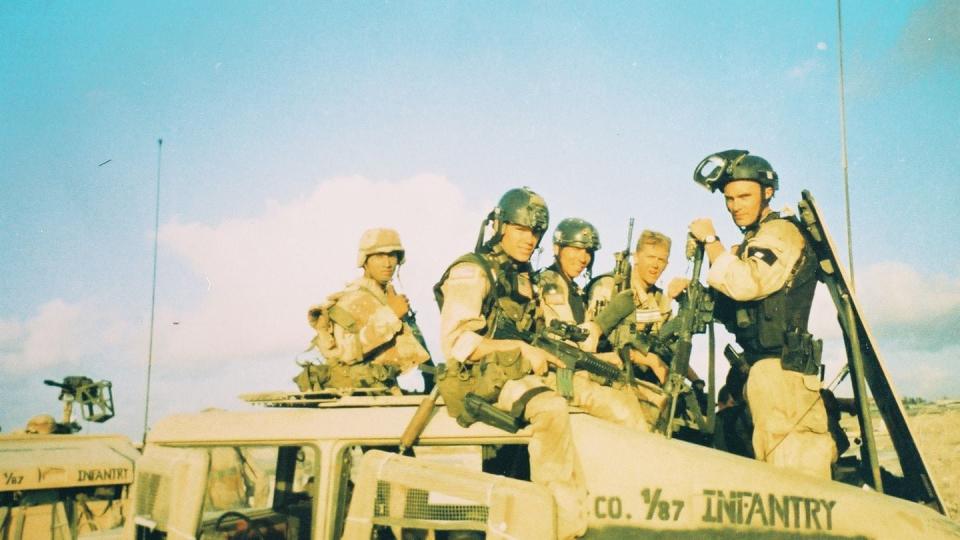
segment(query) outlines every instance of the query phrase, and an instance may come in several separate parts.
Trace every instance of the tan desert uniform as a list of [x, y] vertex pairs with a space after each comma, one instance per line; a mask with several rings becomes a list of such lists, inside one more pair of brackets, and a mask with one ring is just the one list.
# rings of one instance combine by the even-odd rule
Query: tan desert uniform
[[[615, 295], [615, 281], [613, 275], [603, 275], [590, 284], [587, 314], [592, 321], [614, 326], [602, 329], [615, 349], [619, 350], [633, 332], [631, 326], [635, 323], [636, 333], [656, 335], [662, 326], [672, 315], [671, 301], [661, 289], [655, 286], [646, 291], [639, 288], [626, 289], [618, 294], [632, 296], [634, 311], [618, 321], [609, 322], [597, 320], [597, 316], [611, 301]], [[666, 403], [665, 395], [654, 381], [642, 381], [638, 379], [634, 387], [634, 392], [639, 400], [647, 423], [656, 422], [662, 408]], [[643, 282], [632, 274], [630, 282]]]
[[[538, 394], [529, 400], [524, 410], [524, 417], [529, 421], [532, 434], [528, 449], [530, 457], [531, 480], [549, 488], [556, 501], [558, 509], [558, 538], [573, 538], [585, 532], [587, 523], [584, 511], [587, 493], [579, 460], [572, 436], [566, 400], [553, 391]], [[441, 328], [441, 345], [446, 358], [465, 363], [484, 338], [480, 333], [487, 328], [486, 315], [483, 311], [485, 298], [490, 291], [490, 284], [482, 267], [478, 263], [462, 262], [453, 266], [441, 286], [444, 300], [440, 318]], [[505, 383], [495, 406], [509, 412], [514, 402], [531, 389], [545, 386], [544, 378], [532, 374]], [[529, 273], [520, 273], [521, 290], [533, 302], [533, 291]]]
[[362, 277], [346, 285], [345, 289], [328, 297], [327, 302], [310, 310], [311, 324], [318, 331], [314, 343], [330, 367], [328, 387], [343, 388], [355, 387], [360, 388], [381, 386], [396, 387], [396, 376], [426, 361], [430, 356], [415, 337], [411, 328], [399, 318], [387, 304], [387, 293], [396, 294], [388, 283], [386, 293], [374, 279]]
[[[648, 292], [637, 288], [631, 288], [636, 308], [632, 318], [623, 321], [624, 323], [637, 322], [639, 331], [657, 333], [662, 325], [672, 314], [671, 300], [666, 296], [660, 288], [653, 286]], [[588, 315], [594, 317], [613, 299], [615, 282], [613, 276], [605, 275], [598, 278], [590, 287]], [[635, 278], [631, 276], [631, 283]]]
[[[650, 428], [643, 409], [635, 396], [627, 392], [599, 384], [591, 379], [587, 371], [578, 371], [573, 378], [573, 397], [570, 404], [581, 408], [593, 416], [627, 427], [647, 432]], [[540, 289], [540, 303], [547, 324], [554, 319], [573, 324], [583, 324], [585, 295], [576, 283], [565, 278], [555, 267], [555, 265], [539, 271], [538, 282]], [[556, 374], [550, 373], [546, 379], [547, 384], [556, 391]], [[580, 304], [579, 309], [572, 308], [571, 303], [579, 300]], [[582, 314], [579, 321], [575, 316], [575, 310]]]
[[[780, 356], [772, 355], [751, 360], [749, 350], [745, 350], [752, 365], [747, 380], [745, 393], [754, 422], [753, 444], [756, 458], [779, 466], [797, 469], [812, 475], [829, 479], [831, 474], [831, 463], [836, 460], [836, 447], [828, 431], [826, 411], [819, 394], [820, 382], [817, 376], [782, 369]], [[706, 276], [709, 285], [738, 303], [763, 299], [785, 288], [793, 277], [804, 249], [804, 238], [795, 225], [772, 212], [760, 222], [759, 227], [747, 232], [737, 254], [726, 252], [716, 258]]]

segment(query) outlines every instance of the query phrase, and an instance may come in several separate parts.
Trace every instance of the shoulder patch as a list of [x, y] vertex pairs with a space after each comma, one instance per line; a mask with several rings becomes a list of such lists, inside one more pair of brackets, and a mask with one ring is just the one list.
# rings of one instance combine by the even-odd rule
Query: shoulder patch
[[479, 266], [471, 264], [459, 264], [451, 270], [447, 279], [473, 279], [480, 276], [482, 270]]
[[546, 303], [552, 305], [558, 305], [565, 304], [566, 300], [563, 295], [554, 290], [550, 292], [545, 292], [543, 297]]
[[758, 247], [749, 246], [747, 250], [747, 257], [752, 258], [772, 266], [778, 259], [772, 250], [764, 247]]

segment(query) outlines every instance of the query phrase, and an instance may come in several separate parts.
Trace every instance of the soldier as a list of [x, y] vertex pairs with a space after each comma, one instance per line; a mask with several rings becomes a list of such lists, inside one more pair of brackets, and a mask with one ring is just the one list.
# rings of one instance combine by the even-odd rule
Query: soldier
[[[542, 197], [527, 188], [507, 190], [484, 224], [476, 251], [460, 257], [447, 269], [434, 289], [440, 306], [441, 342], [446, 359], [445, 369], [436, 378], [449, 414], [465, 425], [478, 419], [464, 406], [468, 397], [477, 396], [495, 405], [495, 410], [529, 421], [532, 435], [529, 447], [531, 480], [550, 489], [558, 506], [558, 532], [560, 538], [575, 538], [586, 530], [585, 504], [586, 492], [578, 456], [574, 446], [566, 400], [546, 386], [543, 379], [549, 364], [563, 366], [555, 356], [519, 340], [496, 338], [498, 325], [510, 324], [522, 331], [530, 330], [535, 322], [537, 308], [529, 261], [548, 225], [548, 210]], [[495, 232], [489, 241], [481, 245], [484, 228], [491, 221]]]
[[405, 261], [405, 252], [398, 233], [391, 229], [382, 228], [366, 230], [360, 239], [357, 266], [363, 269], [363, 276], [347, 285], [345, 289], [328, 297], [325, 303], [312, 307], [308, 313], [308, 322], [318, 333], [312, 342], [327, 361], [325, 366], [309, 366], [296, 380], [302, 391], [330, 388], [384, 388], [395, 394], [401, 394], [396, 379], [398, 375], [427, 361], [430, 355], [417, 337], [407, 318], [410, 309], [407, 297], [397, 293], [391, 282], [397, 267]]
[[[546, 324], [555, 319], [575, 325], [584, 324], [586, 315], [586, 294], [574, 280], [585, 270], [589, 279], [594, 254], [601, 246], [598, 232], [593, 225], [579, 218], [568, 218], [558, 223], [553, 236], [554, 263], [537, 274], [536, 279], [540, 291], [539, 299]], [[644, 412], [634, 395], [594, 382], [586, 371], [577, 371], [573, 379], [571, 404], [582, 408], [590, 414], [623, 426], [649, 432], [649, 425], [644, 416]], [[557, 377], [552, 372], [547, 378], [547, 385], [557, 390]]]
[[[727, 252], [717, 236], [710, 218], [695, 219], [689, 226], [691, 236], [703, 243], [711, 265], [706, 282], [718, 293], [716, 315], [736, 337], [750, 368], [746, 384], [745, 395], [754, 422], [753, 447], [756, 459], [830, 479], [831, 462], [836, 461], [836, 447], [828, 431], [827, 414], [820, 396], [818, 343], [806, 330], [816, 284], [817, 259], [796, 218], [771, 211], [770, 201], [778, 187], [778, 176], [766, 160], [742, 150], [728, 150], [705, 158], [695, 172], [694, 179], [712, 191], [721, 190], [734, 223], [745, 233], [743, 243]], [[709, 174], [703, 175], [704, 168], [710, 164], [717, 165]]]
[[586, 311], [586, 294], [574, 280], [585, 271], [588, 281], [591, 274], [595, 251], [601, 247], [598, 231], [593, 225], [579, 218], [566, 218], [558, 224], [553, 235], [554, 263], [537, 274], [541, 292], [541, 303], [546, 323], [556, 319], [575, 324], [585, 323]]
[[[671, 281], [665, 294], [656, 284], [668, 265], [671, 245], [670, 237], [652, 230], [644, 230], [637, 242], [634, 254], [634, 262], [627, 289], [615, 295], [615, 277], [609, 274], [597, 278], [589, 287], [589, 311], [594, 314], [595, 330], [606, 335], [612, 347], [642, 369], [640, 377], [660, 385], [665, 381], [669, 367], [661, 356], [650, 350], [652, 340], [672, 313], [672, 302], [684, 289], [690, 280], [683, 278], [676, 278]], [[697, 385], [702, 385], [702, 381], [693, 369], [689, 368], [686, 376]]]

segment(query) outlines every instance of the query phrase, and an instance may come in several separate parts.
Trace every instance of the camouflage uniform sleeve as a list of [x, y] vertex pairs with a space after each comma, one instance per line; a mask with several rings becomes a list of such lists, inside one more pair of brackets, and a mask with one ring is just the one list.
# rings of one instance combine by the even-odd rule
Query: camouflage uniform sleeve
[[802, 253], [804, 240], [800, 233], [792, 223], [782, 219], [777, 219], [762, 224], [756, 235], [740, 247], [740, 258], [730, 252], [723, 253], [714, 261], [707, 275], [708, 284], [730, 298], [737, 301], [748, 301], [762, 299], [781, 289], [785, 284]]
[[441, 287], [444, 297], [443, 306], [440, 313], [441, 347], [446, 358], [465, 362], [480, 344], [484, 338], [476, 332], [485, 328], [486, 321], [482, 311], [483, 300], [488, 292], [489, 285], [483, 269], [477, 263], [463, 262], [451, 268], [447, 278]]
[[540, 283], [541, 293], [539, 298], [541, 310], [544, 316], [545, 323], [549, 324], [552, 320], [557, 319], [569, 323], [576, 323], [572, 308], [569, 303], [569, 289], [565, 280], [558, 274], [550, 270], [544, 270], [540, 275]]

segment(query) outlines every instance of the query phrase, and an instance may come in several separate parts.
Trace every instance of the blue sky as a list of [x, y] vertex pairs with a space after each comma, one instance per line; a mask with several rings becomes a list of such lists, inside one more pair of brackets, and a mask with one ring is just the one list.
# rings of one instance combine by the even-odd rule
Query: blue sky
[[[742, 1], [722, 3], [310, 3], [170, 2], [155, 6], [124, 2], [0, 4], [0, 356], [0, 426], [14, 430], [35, 412], [57, 412], [56, 393], [40, 381], [77, 373], [114, 380], [120, 414], [111, 424], [87, 428], [140, 434], [142, 426], [158, 137], [163, 137], [161, 221], [152, 419], [179, 410], [236, 406], [238, 392], [289, 387], [296, 357], [310, 339], [303, 312], [352, 277], [355, 244], [363, 227], [389, 224], [401, 230], [411, 260], [400, 274], [431, 342], [436, 343], [436, 311], [428, 290], [451, 259], [471, 246], [481, 217], [509, 187], [526, 184], [545, 195], [555, 220], [578, 215], [597, 224], [605, 246], [595, 266], [604, 271], [623, 242], [627, 217], [679, 239], [693, 217], [713, 216], [725, 241], [738, 236], [718, 200], [689, 181], [694, 167], [707, 153], [743, 147], [770, 160], [782, 178], [777, 205], [795, 204], [801, 189], [810, 189], [823, 207], [838, 243], [846, 249], [841, 182], [836, 7], [834, 1], [782, 3]], [[955, 337], [960, 326], [960, 261], [953, 217], [960, 192], [952, 164], [960, 149], [960, 6], [950, 0], [843, 3], [848, 134], [856, 271], [864, 308], [902, 395], [960, 395]], [[832, 314], [821, 304], [819, 327], [834, 354], [839, 345]], [[689, 270], [677, 248], [666, 278]]]

